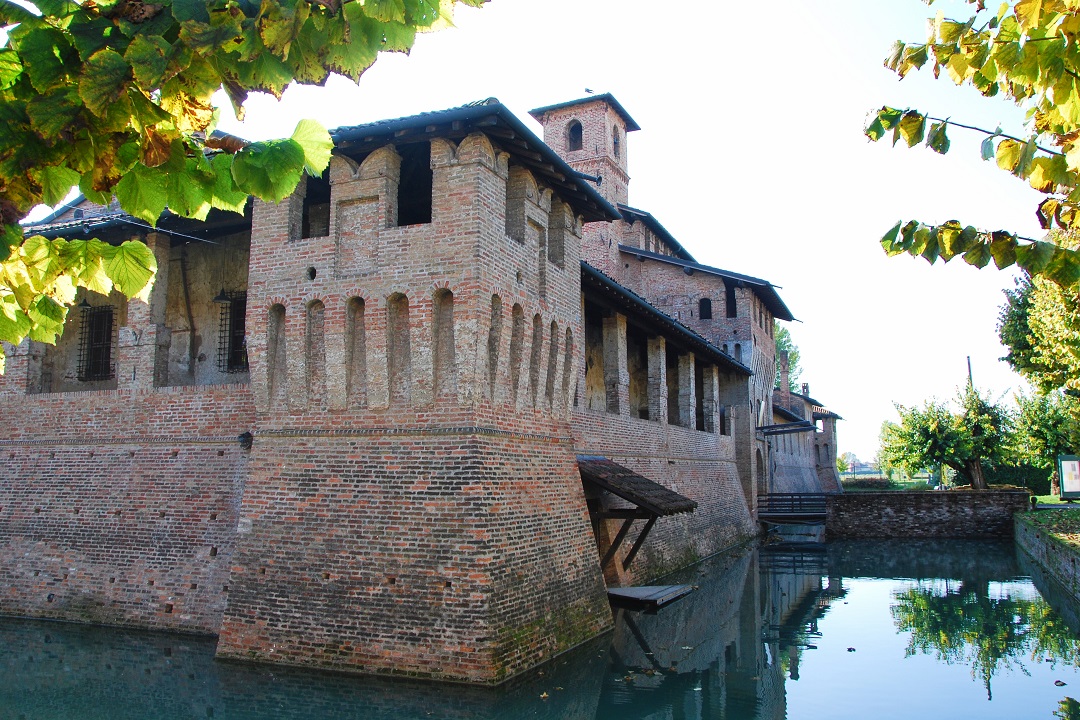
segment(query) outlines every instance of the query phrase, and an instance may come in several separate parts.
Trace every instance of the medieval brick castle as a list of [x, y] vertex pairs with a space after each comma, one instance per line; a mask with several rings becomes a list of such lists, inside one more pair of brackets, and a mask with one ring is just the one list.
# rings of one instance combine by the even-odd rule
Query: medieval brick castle
[[335, 131], [331, 167], [278, 205], [254, 201], [245, 216], [213, 212], [204, 223], [166, 215], [154, 230], [116, 209], [76, 201], [32, 230], [61, 237], [85, 232], [113, 243], [140, 236], [158, 257], [159, 274], [148, 302], [84, 293], [56, 347], [30, 342], [11, 349], [0, 395], [8, 428], [0, 491], [0, 613], [217, 634], [220, 657], [496, 683], [611, 627], [606, 587], [647, 581], [755, 535], [758, 493], [837, 491], [835, 419], [807, 393], [790, 393], [784, 357], [777, 389], [773, 321], [794, 319], [770, 282], [699, 264], [651, 214], [628, 206], [627, 134], [639, 128], [612, 95], [597, 95], [531, 111], [544, 128], [543, 142], [497, 100]]

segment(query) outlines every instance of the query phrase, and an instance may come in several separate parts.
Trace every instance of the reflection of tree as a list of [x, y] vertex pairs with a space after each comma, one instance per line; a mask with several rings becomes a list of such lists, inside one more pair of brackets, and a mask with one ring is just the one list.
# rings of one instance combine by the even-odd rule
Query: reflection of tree
[[1022, 658], [1050, 658], [1052, 662], [1080, 666], [1080, 644], [1073, 633], [1042, 598], [1030, 600], [1008, 596], [992, 598], [985, 583], [961, 583], [960, 588], [920, 585], [895, 594], [896, 602], [891, 609], [896, 628], [912, 633], [905, 655], [932, 654], [948, 664], [971, 664], [973, 678], [981, 678], [990, 699], [992, 675], [1000, 669], [1017, 668], [1026, 674]]

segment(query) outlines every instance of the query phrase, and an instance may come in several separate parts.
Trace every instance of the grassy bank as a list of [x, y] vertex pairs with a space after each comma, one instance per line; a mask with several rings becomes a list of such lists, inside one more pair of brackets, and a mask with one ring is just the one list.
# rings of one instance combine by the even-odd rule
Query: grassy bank
[[1069, 545], [1080, 549], [1080, 512], [1073, 512], [1063, 508], [1047, 510], [1024, 514], [1024, 519], [1040, 530], [1053, 535]]

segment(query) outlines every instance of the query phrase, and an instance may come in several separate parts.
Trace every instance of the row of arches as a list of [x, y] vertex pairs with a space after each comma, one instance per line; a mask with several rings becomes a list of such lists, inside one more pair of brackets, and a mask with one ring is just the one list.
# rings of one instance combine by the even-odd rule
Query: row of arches
[[[386, 299], [384, 309], [385, 345], [371, 335], [368, 301], [360, 297], [349, 298], [345, 304], [344, 332], [341, 339], [343, 354], [336, 369], [327, 369], [327, 308], [322, 300], [313, 300], [303, 308], [301, 333], [295, 333], [292, 345], [288, 339], [290, 318], [283, 303], [275, 303], [267, 310], [267, 397], [272, 408], [296, 403], [306, 407], [388, 405], [407, 405], [419, 400], [417, 387], [429, 388], [432, 399], [457, 399], [459, 378], [454, 292], [442, 287], [432, 294], [430, 311], [413, 304], [405, 293], [394, 293]], [[497, 293], [491, 297], [486, 356], [486, 396], [493, 401], [499, 399], [517, 406], [553, 407], [557, 396], [568, 398], [573, 375], [574, 340], [571, 328], [561, 328], [556, 320], [546, 322], [538, 312], [529, 321], [521, 303], [513, 303], [508, 318], [502, 299]], [[415, 368], [414, 342], [430, 343], [430, 367]], [[344, 394], [341, 402], [335, 403], [329, 398], [331, 384]], [[303, 353], [290, 376], [290, 351]], [[382, 367], [370, 368], [371, 361], [385, 362], [385, 376]], [[290, 393], [290, 380], [302, 385]], [[381, 386], [385, 377], [385, 387], [368, 387], [373, 380]], [[426, 326], [430, 327], [430, 335], [420, 340]], [[340, 371], [344, 377], [328, 376]]]
[[[557, 390], [562, 398], [568, 398], [573, 372], [574, 341], [572, 330], [568, 327], [561, 331], [558, 322], [553, 320], [546, 325], [540, 313], [533, 314], [531, 322], [528, 365], [524, 361], [526, 322], [525, 310], [521, 304], [514, 303], [510, 312], [510, 333], [507, 364], [508, 383], [506, 400], [516, 406], [523, 402], [522, 392], [528, 392], [527, 403], [534, 407], [554, 407]], [[489, 329], [487, 348], [487, 397], [495, 402], [500, 396], [499, 378], [505, 320], [505, 308], [501, 297], [495, 293], [491, 299]], [[522, 371], [528, 372], [528, 385], [523, 389]], [[561, 384], [558, 378], [561, 359]], [[547, 345], [546, 358], [544, 352], [545, 336]], [[560, 358], [560, 341], [563, 347]]]

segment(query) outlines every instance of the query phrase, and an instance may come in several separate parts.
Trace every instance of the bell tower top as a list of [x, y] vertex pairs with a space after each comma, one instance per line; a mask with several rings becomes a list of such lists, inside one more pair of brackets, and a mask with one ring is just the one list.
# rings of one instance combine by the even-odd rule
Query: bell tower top
[[612, 204], [628, 204], [628, 171], [626, 133], [639, 130], [639, 126], [610, 92], [534, 109], [529, 114], [543, 125], [543, 141], [561, 156], [574, 169], [584, 174], [598, 176], [602, 179], [597, 190]]

